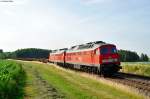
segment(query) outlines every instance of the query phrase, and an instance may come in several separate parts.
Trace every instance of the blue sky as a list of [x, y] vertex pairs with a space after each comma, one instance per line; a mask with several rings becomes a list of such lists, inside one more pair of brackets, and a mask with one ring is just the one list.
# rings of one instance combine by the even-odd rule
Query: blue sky
[[69, 47], [73, 45], [85, 43], [90, 41], [94, 41], [101, 40], [110, 43], [116, 44], [118, 49], [124, 49], [129, 50], [136, 51], [140, 54], [141, 53], [147, 53], [150, 57], [150, 44], [149, 46], [150, 38], [150, 1], [148, 0], [88, 0], [12, 0], [15, 2], [0, 2], [0, 48], [6, 51], [13, 51], [19, 48], [29, 48], [34, 47], [39, 48], [54, 49], [66, 47]]

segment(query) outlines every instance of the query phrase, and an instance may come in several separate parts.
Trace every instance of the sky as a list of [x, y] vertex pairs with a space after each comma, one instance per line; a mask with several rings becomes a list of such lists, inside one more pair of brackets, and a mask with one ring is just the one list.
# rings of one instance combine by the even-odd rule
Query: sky
[[118, 49], [122, 49], [134, 51], [138, 52], [138, 54], [143, 53], [147, 53], [150, 57], [150, 43], [149, 45], [150, 39], [150, 0], [11, 0], [14, 2], [3, 2], [7, 0], [0, 0], [0, 49], [3, 49], [5, 51], [14, 51], [21, 48], [35, 48], [52, 49], [56, 49], [68, 47], [79, 44], [81, 44], [93, 41], [104, 41], [108, 43], [111, 43], [116, 45]]

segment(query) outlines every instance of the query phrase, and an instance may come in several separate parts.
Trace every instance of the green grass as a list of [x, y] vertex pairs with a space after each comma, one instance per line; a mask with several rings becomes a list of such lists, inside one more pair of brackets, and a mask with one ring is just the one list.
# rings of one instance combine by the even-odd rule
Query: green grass
[[146, 76], [150, 76], [150, 64], [140, 63], [136, 62], [138, 63], [134, 62], [136, 63], [128, 62], [124, 62], [120, 65], [122, 66], [122, 70], [120, 71], [124, 72], [137, 74]]
[[[47, 80], [49, 84], [56, 88], [60, 93], [64, 94], [66, 99], [143, 99], [143, 97], [134, 93], [129, 92], [125, 91], [122, 90], [109, 85], [102, 83], [99, 82], [99, 81], [86, 77], [84, 77], [79, 74], [75, 72], [74, 73], [66, 71], [59, 69], [52, 65], [38, 63], [32, 62], [19, 62], [23, 64], [23, 65], [27, 67], [36, 69], [40, 74], [43, 78], [43, 79]], [[26, 93], [30, 93], [30, 91], [26, 91]], [[33, 89], [32, 87], [31, 89]]]
[[28, 97], [34, 97], [38, 95], [36, 88], [37, 88], [37, 85], [33, 84], [35, 82], [34, 78], [35, 79], [34, 75], [31, 73], [29, 72], [32, 72], [32, 67], [30, 66], [26, 66], [22, 65], [24, 70], [25, 70], [26, 74], [26, 82], [25, 80], [26, 83], [24, 88], [25, 96], [27, 96], [23, 98], [27, 99], [25, 98], [29, 99], [27, 98], [31, 99]]
[[23, 91], [22, 87], [23, 89], [25, 75], [21, 66], [21, 64], [18, 64], [15, 62], [10, 61], [6, 60], [0, 60], [0, 99], [18, 99], [22, 97], [23, 97]]

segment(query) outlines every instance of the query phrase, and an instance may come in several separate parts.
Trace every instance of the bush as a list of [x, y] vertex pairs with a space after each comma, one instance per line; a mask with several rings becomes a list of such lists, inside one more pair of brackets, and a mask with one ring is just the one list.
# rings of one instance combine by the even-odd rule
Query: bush
[[0, 99], [15, 99], [22, 96], [23, 93], [22, 88], [24, 85], [25, 78], [25, 74], [21, 66], [22, 65], [11, 61], [1, 60], [0, 61]]

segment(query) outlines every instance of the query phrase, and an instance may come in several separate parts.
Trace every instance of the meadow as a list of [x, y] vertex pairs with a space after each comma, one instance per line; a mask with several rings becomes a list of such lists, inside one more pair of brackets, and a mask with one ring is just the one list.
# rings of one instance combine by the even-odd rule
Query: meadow
[[142, 75], [146, 76], [150, 76], [150, 62], [122, 62], [121, 64], [122, 68], [121, 72], [122, 70], [122, 72], [131, 73]]
[[25, 86], [25, 90], [26, 96], [25, 98], [36, 99], [36, 97], [44, 98], [55, 99], [56, 97], [60, 99], [61, 96], [61, 99], [144, 99], [143, 96], [140, 95], [135, 92], [129, 90], [125, 90], [125, 88], [116, 88], [120, 85], [118, 83], [115, 87], [115, 84], [110, 85], [108, 84], [109, 82], [108, 81], [100, 82], [99, 79], [93, 79], [93, 77], [85, 76], [84, 76], [78, 72], [72, 70], [62, 69], [59, 67], [52, 64], [45, 64], [38, 62], [31, 62], [17, 61], [22, 64], [23, 67], [27, 73], [27, 86]]

